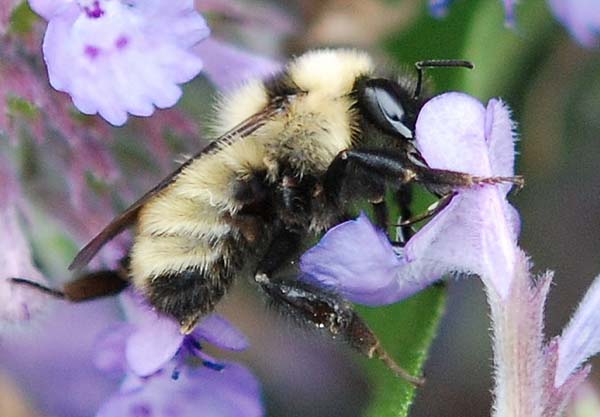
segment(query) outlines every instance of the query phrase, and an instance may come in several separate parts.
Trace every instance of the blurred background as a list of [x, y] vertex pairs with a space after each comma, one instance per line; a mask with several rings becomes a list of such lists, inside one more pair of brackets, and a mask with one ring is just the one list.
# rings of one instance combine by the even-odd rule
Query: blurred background
[[[479, 0], [457, 0], [450, 5], [444, 18], [433, 18], [426, 0], [297, 0], [285, 2], [230, 1], [226, 12], [221, 1], [196, 1], [217, 38], [250, 52], [281, 62], [308, 49], [325, 46], [350, 46], [368, 50], [386, 68], [400, 67], [411, 72], [414, 61], [449, 57], [473, 61], [475, 70], [439, 70], [427, 72], [436, 92], [460, 89], [486, 102], [493, 97], [501, 97], [512, 107], [520, 138], [517, 172], [526, 177], [526, 187], [511, 199], [522, 215], [521, 245], [534, 261], [536, 271], [555, 270], [556, 276], [547, 307], [547, 336], [558, 335], [600, 267], [600, 52], [580, 46], [552, 15], [546, 0], [523, 0], [517, 5], [513, 29], [505, 26], [505, 11], [501, 1]], [[252, 349], [232, 357], [248, 364], [262, 382], [269, 416], [359, 416], [371, 397], [369, 379], [353, 353], [294, 328], [266, 311], [250, 287], [241, 282], [220, 310], [251, 337]], [[0, 417], [48, 416], [91, 416], [101, 401], [115, 389], [118, 380], [98, 376], [86, 352], [104, 327], [119, 314], [112, 299], [77, 307], [57, 305], [35, 332], [19, 331], [19, 341], [0, 338]], [[488, 311], [481, 281], [466, 279], [448, 283], [446, 310], [425, 366], [426, 386], [419, 389], [410, 416], [488, 416], [491, 404], [492, 369]], [[56, 205], [56, 197], [69, 183], [59, 180], [67, 142], [37, 142], [25, 133], [20, 144], [0, 143], [0, 150], [13, 158], [32, 208], [30, 234], [37, 266], [48, 276], [64, 281], [67, 262], [93, 230], [75, 233], [64, 224], [74, 221]], [[151, 145], [144, 149], [131, 141], [149, 127], [139, 118], [123, 129], [112, 129], [109, 149], [123, 175], [109, 180], [91, 176], [84, 191], [87, 208], [97, 214], [104, 209], [93, 208], [97, 197], [110, 194], [110, 206], [116, 210], [169, 170], [178, 153], [195, 150], [200, 142], [188, 139], [193, 130], [167, 135], [166, 142], [150, 137]], [[202, 75], [187, 85], [178, 110], [200, 122], [197, 136], [206, 136], [205, 122], [210, 115], [214, 81]], [[98, 386], [94, 397], [80, 393], [82, 380]], [[80, 373], [64, 378], [64, 368], [80, 367]], [[106, 211], [88, 227], [93, 229], [106, 220]], [[393, 310], [369, 311], [368, 316], [395, 314]], [[78, 341], [70, 339], [75, 325], [80, 327]], [[59, 379], [61, 388], [44, 392]], [[595, 371], [591, 380], [600, 381], [600, 371]]]

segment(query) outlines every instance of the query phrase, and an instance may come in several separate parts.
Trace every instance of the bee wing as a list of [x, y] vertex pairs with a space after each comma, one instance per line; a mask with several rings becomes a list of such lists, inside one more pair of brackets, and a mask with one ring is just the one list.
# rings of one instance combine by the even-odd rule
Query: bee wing
[[272, 102], [259, 112], [249, 117], [231, 130], [209, 144], [199, 152], [184, 162], [181, 166], [166, 177], [158, 184], [135, 202], [121, 214], [115, 218], [79, 252], [69, 266], [69, 270], [77, 270], [88, 264], [91, 260], [104, 245], [136, 221], [139, 212], [146, 203], [161, 191], [174, 182], [183, 169], [197, 159], [205, 155], [215, 153], [224, 147], [228, 146], [237, 141], [242, 140], [264, 125], [272, 117], [286, 109], [287, 99]]

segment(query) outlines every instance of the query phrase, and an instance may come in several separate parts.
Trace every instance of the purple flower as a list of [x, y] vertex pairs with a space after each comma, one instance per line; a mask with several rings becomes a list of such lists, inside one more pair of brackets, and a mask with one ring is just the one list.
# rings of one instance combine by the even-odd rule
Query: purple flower
[[71, 96], [76, 107], [85, 114], [99, 114], [111, 124], [123, 125], [127, 118], [127, 113], [139, 116], [148, 116], [154, 112], [154, 106], [164, 108], [173, 106], [181, 95], [181, 88], [177, 85], [188, 81], [198, 74], [202, 67], [202, 61], [188, 49], [209, 35], [209, 30], [204, 20], [194, 9], [192, 0], [162, 0], [144, 1], [128, 0], [29, 0], [33, 9], [49, 21], [43, 44], [43, 50], [51, 85], [58, 90], [66, 92]]
[[[308, 279], [339, 291], [352, 301], [372, 305], [392, 303], [408, 297], [450, 272], [476, 273], [501, 296], [506, 296], [511, 284], [519, 225], [518, 216], [506, 200], [510, 184], [494, 186], [483, 186], [459, 190], [450, 203], [410, 239], [401, 251], [394, 250], [381, 231], [377, 231], [365, 216], [338, 226], [329, 231], [318, 244], [303, 255], [300, 264]], [[416, 145], [431, 167], [466, 172], [480, 176], [512, 176], [514, 161], [514, 134], [509, 112], [505, 105], [497, 100], [491, 100], [486, 108], [476, 99], [461, 93], [449, 93], [434, 98], [425, 105], [419, 115], [416, 127]]]
[[[442, 18], [446, 16], [448, 12], [448, 9], [453, 1], [454, 0], [429, 0], [429, 10], [431, 15], [436, 18]], [[508, 27], [514, 27], [515, 21], [515, 14], [514, 10], [517, 2], [516, 0], [502, 0], [504, 6], [505, 12], [505, 25]]]
[[429, 10], [431, 15], [436, 18], [442, 18], [446, 16], [448, 12], [449, 7], [453, 0], [429, 0]]
[[181, 334], [178, 324], [169, 317], [161, 315], [153, 310], [142, 300], [140, 296], [131, 292], [127, 292], [122, 295], [121, 299], [128, 321], [114, 327], [100, 344], [97, 352], [96, 363], [102, 369], [111, 371], [117, 369], [129, 371], [140, 377], [147, 377], [159, 371], [168, 363], [177, 356], [176, 366], [183, 363], [189, 355], [198, 357], [210, 366], [215, 363], [212, 359], [201, 352], [200, 341], [206, 341], [220, 348], [237, 351], [246, 349], [249, 345], [246, 337], [221, 317], [214, 314], [205, 318], [189, 336]]
[[96, 417], [195, 417], [199, 416], [208, 417], [257, 417], [262, 416], [264, 412], [260, 398], [260, 392], [259, 385], [255, 377], [245, 368], [237, 364], [227, 363], [222, 371], [217, 372], [209, 368], [203, 367], [192, 369], [184, 369], [175, 381], [170, 373], [162, 371], [147, 380], [143, 386], [115, 395], [99, 409]]
[[556, 17], [567, 29], [571, 34], [582, 46], [589, 47], [596, 47], [600, 45], [600, 3], [596, 0], [549, 0], [550, 7]]
[[10, 377], [27, 395], [36, 411], [35, 415], [46, 416], [92, 416], [111, 393], [118, 389], [118, 381], [97, 369], [93, 362], [93, 346], [105, 328], [119, 318], [117, 304], [113, 298], [74, 305], [63, 302], [52, 303], [42, 316], [29, 326], [21, 326], [18, 330], [2, 334], [0, 341], [0, 361], [3, 375]]
[[[127, 291], [121, 298], [125, 313], [129, 321], [113, 327], [100, 341], [94, 360], [97, 367], [112, 373], [126, 373], [120, 389], [102, 406], [97, 415], [101, 417], [116, 416], [122, 417], [155, 416], [194, 416], [202, 409], [202, 415], [220, 417], [235, 416], [248, 417], [259, 416], [263, 414], [258, 382], [245, 367], [232, 363], [218, 363], [211, 357], [202, 352], [201, 341], [207, 341], [220, 348], [232, 350], [244, 350], [248, 345], [247, 338], [217, 314], [206, 317], [190, 335], [182, 335], [176, 322], [167, 317], [158, 315], [136, 294]], [[190, 365], [195, 360], [200, 362], [203, 366]]]

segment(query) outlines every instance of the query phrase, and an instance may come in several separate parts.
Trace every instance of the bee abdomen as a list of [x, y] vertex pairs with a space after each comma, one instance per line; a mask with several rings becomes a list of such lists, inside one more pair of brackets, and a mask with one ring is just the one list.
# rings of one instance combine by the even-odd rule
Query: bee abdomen
[[215, 305], [224, 295], [232, 284], [234, 273], [225, 264], [224, 259], [220, 259], [208, 268], [201, 269], [192, 267], [178, 272], [168, 272], [151, 280], [146, 286], [147, 295], [151, 304], [160, 312], [171, 316], [176, 319], [181, 326], [182, 332], [187, 334], [192, 331], [199, 319], [213, 310]]

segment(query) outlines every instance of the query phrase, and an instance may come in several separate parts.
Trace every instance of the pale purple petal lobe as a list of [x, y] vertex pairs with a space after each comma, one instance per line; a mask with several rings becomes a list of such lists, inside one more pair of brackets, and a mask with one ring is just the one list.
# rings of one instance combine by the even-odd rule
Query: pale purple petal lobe
[[200, 415], [204, 417], [261, 417], [264, 412], [260, 399], [260, 391], [258, 383], [254, 376], [245, 368], [236, 364], [228, 363], [223, 370], [219, 372], [203, 367], [195, 369], [185, 369], [176, 380], [172, 379], [170, 373], [162, 372], [152, 377], [141, 386], [136, 389], [120, 393], [112, 397], [98, 412], [97, 417], [148, 417], [152, 416], [179, 417], [196, 417]]
[[207, 341], [211, 344], [223, 349], [237, 351], [241, 351], [247, 349], [249, 345], [247, 337], [225, 319], [217, 314], [211, 314], [211, 315], [203, 319], [194, 331], [193, 335]]
[[[300, 264], [305, 279], [336, 290], [352, 301], [371, 305], [386, 304], [404, 299], [450, 273], [477, 273], [487, 285], [504, 298], [508, 293], [514, 272], [517, 234], [519, 230], [519, 216], [504, 198], [510, 187], [479, 186], [468, 189], [460, 189], [447, 206], [416, 233], [397, 254], [383, 232], [376, 230], [364, 215], [354, 221], [346, 222], [331, 229], [316, 246], [303, 255]], [[460, 93], [447, 93], [432, 99], [421, 109], [416, 126], [416, 146], [432, 168], [455, 170], [481, 176], [513, 176], [514, 131], [507, 107], [497, 100], [491, 101], [487, 109], [473, 97]]]
[[229, 89], [233, 87], [238, 86], [246, 80], [257, 78], [265, 78], [274, 74], [282, 68], [281, 64], [275, 61], [248, 52], [227, 44], [221, 41], [210, 38], [194, 47], [195, 52], [201, 57], [205, 63], [205, 71], [209, 78], [221, 89]]
[[459, 171], [488, 177], [491, 173], [491, 169], [487, 155], [487, 148], [484, 137], [484, 130], [486, 115], [485, 107], [475, 98], [463, 93], [446, 93], [430, 100], [419, 113], [416, 125], [416, 142], [419, 149], [431, 167]]
[[402, 264], [385, 234], [371, 223], [366, 214], [362, 213], [357, 219], [345, 222], [329, 230], [317, 245], [307, 251], [300, 259], [300, 266], [305, 275], [304, 279], [340, 293], [346, 298], [351, 301], [367, 305], [378, 305], [382, 303], [395, 301], [402, 297], [412, 295], [413, 291], [395, 279], [397, 270]]
[[[203, 18], [194, 10], [192, 0], [158, 0], [150, 2], [115, 0], [99, 0], [92, 2], [71, 2], [51, 13], [43, 45], [43, 50], [51, 85], [58, 90], [66, 92], [71, 96], [75, 105], [85, 114], [98, 114], [114, 125], [124, 124], [128, 115], [147, 116], [154, 112], [154, 107], [164, 108], [173, 106], [181, 96], [180, 84], [188, 81], [198, 74], [202, 67], [202, 61], [188, 48], [208, 36], [209, 30]], [[45, 16], [49, 13], [40, 5], [40, 12]]]
[[140, 376], [148, 376], [160, 370], [167, 362], [173, 358], [181, 346], [184, 336], [180, 333], [178, 325], [171, 318], [160, 316], [156, 313], [148, 312], [148, 315], [154, 315], [151, 325], [139, 326], [127, 340], [126, 351], [126, 356], [129, 366], [133, 372]]
[[600, 46], [600, 2], [593, 0], [549, 0], [550, 7], [556, 17], [567, 29], [579, 44], [586, 47], [596, 47]]

